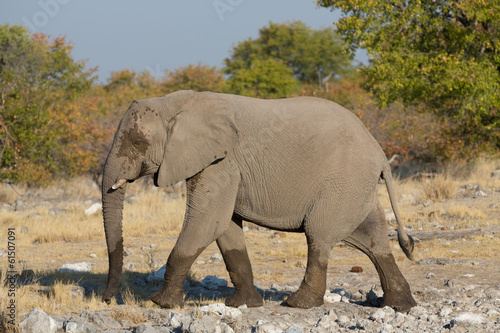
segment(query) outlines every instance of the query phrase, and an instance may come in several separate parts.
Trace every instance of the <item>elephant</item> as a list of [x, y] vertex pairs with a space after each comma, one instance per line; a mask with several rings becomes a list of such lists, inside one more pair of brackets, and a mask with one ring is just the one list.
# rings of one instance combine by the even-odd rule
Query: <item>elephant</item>
[[364, 252], [376, 267], [385, 296], [383, 304], [399, 311], [407, 311], [416, 305], [408, 283], [398, 268], [389, 245], [388, 226], [383, 209], [377, 197], [377, 188], [380, 180], [384, 180], [396, 219], [399, 245], [411, 261], [414, 241], [404, 230], [396, 202], [390, 166], [381, 147], [355, 114], [334, 102], [314, 97], [299, 97], [273, 100], [209, 92], [178, 91], [167, 95], [133, 101], [120, 122], [104, 166], [102, 186], [103, 217], [109, 261], [108, 278], [103, 300], [109, 304], [120, 282], [123, 260], [122, 210], [127, 184], [143, 176], [153, 175], [155, 187], [167, 187], [186, 179], [186, 210], [182, 229], [167, 261], [163, 287], [149, 298], [162, 308], [182, 307], [184, 302], [183, 285], [190, 267], [201, 252], [215, 240], [236, 291], [225, 300], [226, 305], [256, 307], [263, 305], [263, 298], [254, 285], [253, 274], [245, 242], [242, 222], [246, 221], [274, 230], [305, 233], [308, 251], [305, 274], [298, 290], [285, 300], [287, 306], [302, 308], [322, 306], [326, 288], [327, 266], [332, 247], [342, 241]]

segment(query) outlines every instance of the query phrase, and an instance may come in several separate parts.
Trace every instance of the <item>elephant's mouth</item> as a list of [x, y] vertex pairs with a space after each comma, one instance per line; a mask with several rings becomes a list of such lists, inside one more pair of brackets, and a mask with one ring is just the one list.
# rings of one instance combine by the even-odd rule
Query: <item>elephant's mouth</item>
[[158, 183], [158, 176], [159, 172], [158, 171], [154, 173], [154, 177], [153, 178], [154, 184], [156, 187], [160, 187]]

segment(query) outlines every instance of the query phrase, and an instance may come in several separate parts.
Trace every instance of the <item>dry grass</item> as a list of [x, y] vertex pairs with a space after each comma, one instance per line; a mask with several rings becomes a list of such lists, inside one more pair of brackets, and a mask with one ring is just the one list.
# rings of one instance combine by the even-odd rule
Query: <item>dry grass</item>
[[430, 200], [438, 202], [443, 202], [455, 198], [458, 183], [455, 179], [445, 174], [438, 174], [432, 178], [423, 182], [422, 185], [424, 195], [426, 200]]

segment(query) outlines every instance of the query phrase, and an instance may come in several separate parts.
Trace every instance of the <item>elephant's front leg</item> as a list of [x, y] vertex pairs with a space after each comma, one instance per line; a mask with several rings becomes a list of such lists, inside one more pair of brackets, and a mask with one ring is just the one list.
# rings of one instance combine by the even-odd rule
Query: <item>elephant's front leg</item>
[[183, 285], [187, 274], [193, 262], [206, 247], [226, 232], [233, 213], [239, 179], [237, 174], [227, 172], [223, 170], [217, 170], [216, 166], [221, 167], [221, 163], [217, 165], [211, 166], [201, 173], [187, 181], [187, 208], [183, 227], [176, 243], [167, 261], [164, 286], [160, 291], [150, 297], [153, 302], [164, 308], [183, 306]]
[[234, 216], [227, 230], [222, 236], [217, 239], [217, 243], [222, 254], [232, 282], [235, 288], [235, 293], [226, 299], [226, 305], [236, 307], [245, 304], [249, 307], [258, 307], [263, 305], [263, 301], [262, 297], [257, 291], [254, 286], [253, 278], [253, 274], [245, 243], [244, 234], [242, 228], [242, 220]]

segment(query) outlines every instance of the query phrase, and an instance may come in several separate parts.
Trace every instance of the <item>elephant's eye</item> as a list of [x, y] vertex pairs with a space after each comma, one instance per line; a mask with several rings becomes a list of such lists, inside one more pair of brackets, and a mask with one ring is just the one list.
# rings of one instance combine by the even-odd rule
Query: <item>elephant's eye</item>
[[134, 141], [134, 145], [137, 146], [138, 146], [142, 145], [143, 141], [139, 139], [138, 139]]

